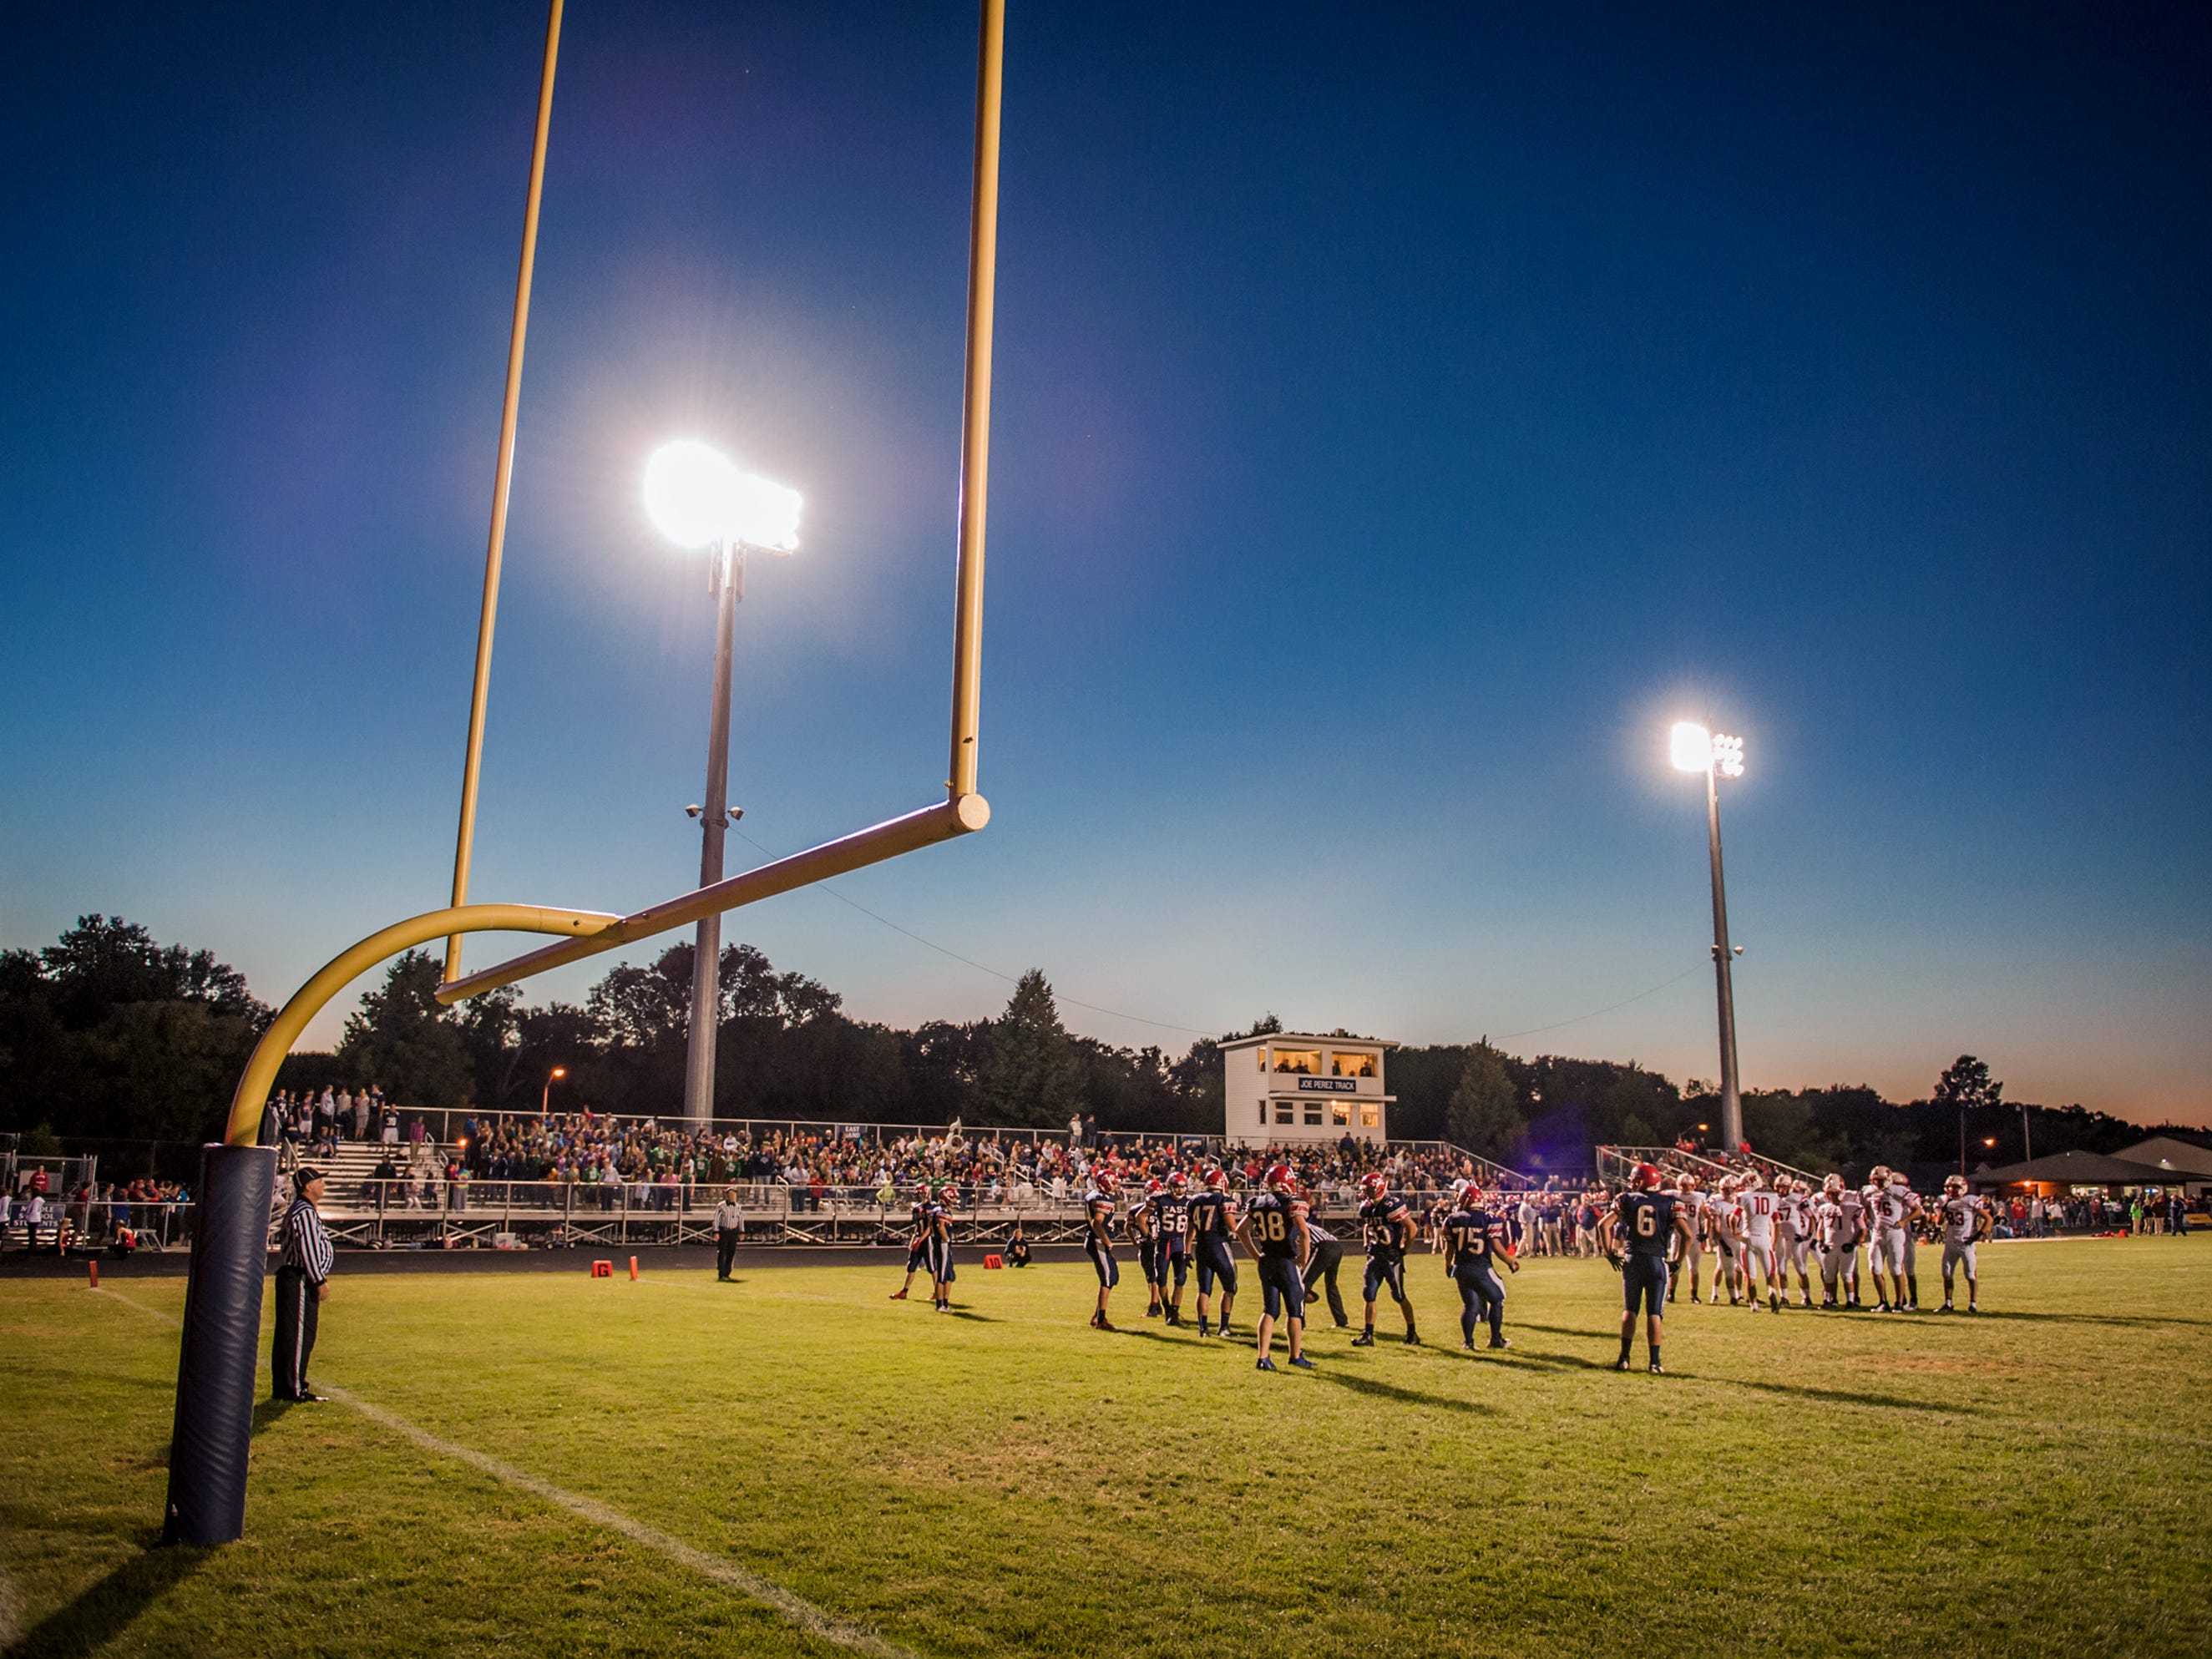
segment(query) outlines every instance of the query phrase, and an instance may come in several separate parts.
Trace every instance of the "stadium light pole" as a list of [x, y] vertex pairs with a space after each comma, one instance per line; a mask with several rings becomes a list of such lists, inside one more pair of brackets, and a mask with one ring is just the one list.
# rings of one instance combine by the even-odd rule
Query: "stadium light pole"
[[565, 1067], [555, 1066], [549, 1073], [541, 1096], [541, 1117], [550, 1112], [550, 1091], [552, 1082], [564, 1079], [567, 1074]]
[[[742, 599], [748, 550], [787, 555], [796, 550], [801, 499], [797, 492], [741, 471], [724, 455], [701, 441], [686, 439], [665, 444], [648, 459], [643, 479], [647, 514], [659, 533], [679, 549], [708, 550], [708, 589], [718, 599], [717, 639], [711, 702], [705, 800], [687, 809], [702, 825], [700, 887], [709, 887], [723, 879], [726, 830], [742, 814], [727, 807], [727, 770], [735, 605]], [[720, 915], [712, 910], [697, 921], [684, 1092], [685, 1120], [702, 1124], [712, 1117], [719, 1012], [718, 980]]]
[[1717, 788], [1717, 777], [1740, 778], [1744, 771], [1742, 738], [1715, 734], [1703, 725], [1684, 720], [1671, 727], [1670, 749], [1673, 765], [1680, 771], [1703, 773], [1707, 785], [1710, 859], [1722, 1091], [1722, 1136], [1728, 1154], [1734, 1155], [1743, 1139], [1732, 979], [1732, 952], [1728, 931]]

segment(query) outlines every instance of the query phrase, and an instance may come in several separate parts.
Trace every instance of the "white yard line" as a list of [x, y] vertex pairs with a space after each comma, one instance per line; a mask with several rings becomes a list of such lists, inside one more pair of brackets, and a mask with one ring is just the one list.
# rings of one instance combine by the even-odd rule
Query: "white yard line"
[[[423, 1449], [465, 1463], [493, 1479], [620, 1534], [699, 1575], [770, 1607], [796, 1628], [857, 1651], [896, 1659], [915, 1659], [912, 1652], [867, 1628], [840, 1619], [769, 1580], [666, 1534], [593, 1498], [571, 1492], [505, 1462], [433, 1434], [365, 1399], [325, 1382], [318, 1385], [333, 1400]], [[102, 1286], [101, 1292], [176, 1329], [182, 1322], [167, 1313]]]

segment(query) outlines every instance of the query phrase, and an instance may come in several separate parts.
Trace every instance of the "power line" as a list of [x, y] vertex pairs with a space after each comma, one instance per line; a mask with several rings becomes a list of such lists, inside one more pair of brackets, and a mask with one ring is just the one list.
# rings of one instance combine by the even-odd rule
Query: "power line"
[[1559, 1029], [1624, 1008], [1669, 988], [1705, 967], [1704, 963], [1693, 963], [1691, 966], [1666, 981], [1615, 1004], [1564, 1020], [1520, 1030], [1500, 1034], [1499, 1042]]
[[[1019, 978], [983, 964], [927, 939], [864, 906], [824, 880], [811, 884], [880, 924], [947, 957], [1011, 984], [1019, 984]], [[1133, 1015], [1055, 992], [1056, 1000], [1081, 1008], [1124, 1020], [1204, 1038], [1214, 1037], [1218, 1033]], [[777, 855], [747, 833], [733, 827], [732, 832], [772, 860]]]
[[[824, 879], [810, 884], [890, 929], [947, 957], [1010, 984], [1018, 984], [1018, 977], [989, 967], [912, 931], [854, 900]], [[1699, 961], [1661, 983], [1614, 1004], [1550, 1024], [1499, 1035], [1500, 1042], [1553, 1030], [1613, 1012], [1653, 996], [1696, 973], [1705, 964]], [[1057, 1001], [1133, 1023], [1204, 1038], [1213, 1038], [1218, 1033], [1139, 1016], [1054, 992]], [[732, 826], [732, 832], [772, 860], [779, 856], [745, 831]]]

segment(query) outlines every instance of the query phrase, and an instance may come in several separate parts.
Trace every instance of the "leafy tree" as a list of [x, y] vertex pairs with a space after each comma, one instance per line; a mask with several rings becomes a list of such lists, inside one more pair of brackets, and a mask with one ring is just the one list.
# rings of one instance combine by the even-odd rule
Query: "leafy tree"
[[987, 1121], [1018, 1126], [1049, 1127], [1063, 1124], [1082, 1105], [1081, 1072], [1073, 1044], [1059, 1018], [1053, 993], [1041, 969], [1032, 969], [1021, 978], [1005, 1012], [993, 1029], [989, 1052], [979, 1080], [980, 1103]]
[[2001, 1106], [2003, 1085], [1993, 1079], [1987, 1063], [1971, 1054], [1961, 1054], [1939, 1078], [1933, 1097], [1935, 1104], [1968, 1110]]
[[471, 1103], [474, 1084], [470, 1054], [460, 1018], [437, 1003], [434, 994], [443, 980], [440, 963], [425, 952], [410, 951], [392, 963], [382, 988], [362, 995], [359, 1008], [348, 1020], [336, 1054], [361, 1079], [380, 1087], [396, 1104], [414, 1110], [455, 1109]]
[[186, 1001], [205, 1004], [218, 1012], [265, 1025], [272, 1012], [251, 996], [242, 975], [207, 951], [158, 945], [143, 927], [97, 914], [80, 917], [76, 927], [40, 953], [42, 972], [58, 1013], [70, 1029], [83, 1030], [97, 1023], [115, 1006], [141, 1002]]
[[1485, 1039], [1469, 1049], [1457, 1085], [1453, 1091], [1446, 1120], [1447, 1139], [1481, 1156], [1510, 1164], [1526, 1128], [1516, 1085], [1504, 1056]]

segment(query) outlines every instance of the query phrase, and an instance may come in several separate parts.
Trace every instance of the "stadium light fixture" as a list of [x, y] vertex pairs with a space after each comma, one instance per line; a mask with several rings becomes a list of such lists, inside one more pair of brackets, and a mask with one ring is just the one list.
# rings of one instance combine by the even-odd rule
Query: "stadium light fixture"
[[[743, 599], [748, 550], [787, 555], [797, 549], [801, 498], [797, 491], [744, 472], [720, 451], [694, 438], [665, 442], [651, 455], [643, 471], [643, 498], [647, 516], [662, 536], [682, 550], [710, 550], [708, 588], [719, 599], [705, 802], [685, 809], [702, 828], [700, 888], [710, 888], [723, 879], [725, 837], [734, 817], [727, 805], [727, 771], [735, 605]], [[713, 910], [696, 920], [691, 1007], [688, 1034], [684, 1111], [687, 1121], [703, 1124], [712, 1115], [720, 1007], [720, 913]]]
[[647, 514], [659, 533], [679, 548], [742, 547], [785, 555], [796, 550], [802, 499], [798, 491], [744, 472], [720, 451], [696, 439], [683, 439], [664, 444], [649, 457], [644, 471], [643, 495]]
[[1707, 786], [1714, 958], [1716, 968], [1720, 1050], [1723, 1141], [1732, 1153], [1742, 1144], [1742, 1123], [1732, 985], [1733, 951], [1729, 942], [1717, 781], [1719, 777], [1739, 778], [1744, 775], [1742, 738], [1716, 733], [1704, 723], [1685, 720], [1674, 723], [1669, 732], [1669, 752], [1673, 767], [1680, 771], [1704, 775]]

